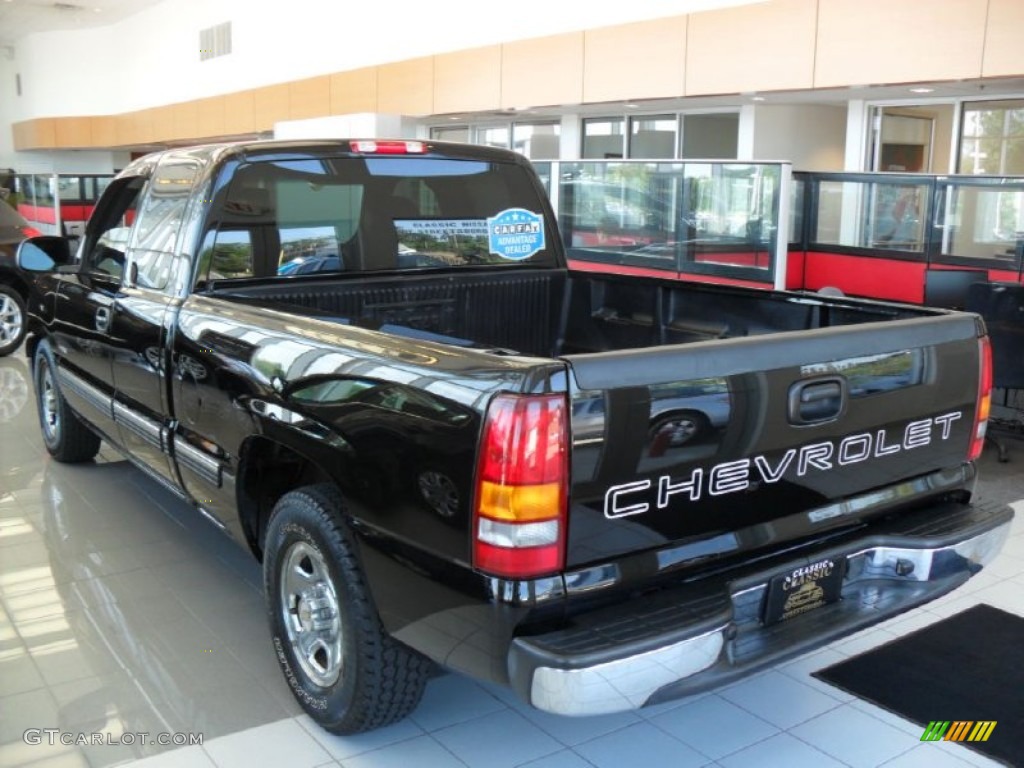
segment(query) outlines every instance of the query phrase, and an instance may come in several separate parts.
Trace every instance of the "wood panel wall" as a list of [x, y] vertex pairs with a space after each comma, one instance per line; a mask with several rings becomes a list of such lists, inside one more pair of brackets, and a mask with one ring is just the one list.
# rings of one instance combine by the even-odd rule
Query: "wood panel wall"
[[419, 116], [599, 102], [765, 91], [1024, 75], [1024, 47], [1019, 40], [1024, 24], [1023, 0], [769, 0], [761, 3], [519, 41], [362, 68], [112, 116], [67, 116], [36, 118], [12, 125], [15, 149], [108, 148], [247, 135], [269, 130], [279, 121], [365, 112]]

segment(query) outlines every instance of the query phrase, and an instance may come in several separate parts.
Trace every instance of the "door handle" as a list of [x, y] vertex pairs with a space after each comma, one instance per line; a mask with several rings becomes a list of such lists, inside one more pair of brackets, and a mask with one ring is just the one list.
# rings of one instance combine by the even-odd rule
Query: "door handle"
[[108, 307], [100, 307], [96, 309], [95, 322], [95, 326], [98, 331], [105, 333], [109, 331], [112, 319], [112, 310]]

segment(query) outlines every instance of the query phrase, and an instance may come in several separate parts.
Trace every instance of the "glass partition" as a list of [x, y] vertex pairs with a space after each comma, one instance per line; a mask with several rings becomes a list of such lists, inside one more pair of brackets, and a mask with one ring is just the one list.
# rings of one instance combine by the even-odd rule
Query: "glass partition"
[[878, 181], [877, 175], [870, 180], [823, 179], [818, 182], [814, 229], [811, 239], [816, 244], [880, 250], [895, 250], [924, 254], [927, 237], [927, 213], [930, 207], [933, 188], [931, 180], [908, 180]]
[[36, 228], [45, 234], [80, 234], [93, 207], [112, 178], [112, 174], [69, 175], [63, 174], [21, 174], [14, 177], [18, 211]]
[[803, 179], [794, 177], [791, 186], [791, 190], [787, 239], [790, 245], [798, 245], [805, 242], [804, 231], [805, 182]]
[[1024, 246], [1024, 180], [993, 179], [984, 184], [949, 181], [945, 187], [944, 223], [941, 252], [942, 256], [957, 259], [984, 260], [996, 260], [1002, 268], [1019, 270], [1021, 251]]
[[552, 189], [551, 187], [552, 169], [552, 162], [533, 162], [532, 164], [545, 190], [550, 197]]
[[714, 274], [773, 283], [784, 167], [788, 178], [788, 165], [776, 163], [583, 161], [558, 163], [558, 202], [560, 230], [571, 259], [575, 259], [680, 272]]

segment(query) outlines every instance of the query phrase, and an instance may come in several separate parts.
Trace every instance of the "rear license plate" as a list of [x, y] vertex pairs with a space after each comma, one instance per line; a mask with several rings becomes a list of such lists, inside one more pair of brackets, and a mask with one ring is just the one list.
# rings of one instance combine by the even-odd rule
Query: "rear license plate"
[[824, 559], [774, 576], [770, 581], [762, 619], [765, 626], [798, 616], [839, 599], [843, 581], [845, 560]]

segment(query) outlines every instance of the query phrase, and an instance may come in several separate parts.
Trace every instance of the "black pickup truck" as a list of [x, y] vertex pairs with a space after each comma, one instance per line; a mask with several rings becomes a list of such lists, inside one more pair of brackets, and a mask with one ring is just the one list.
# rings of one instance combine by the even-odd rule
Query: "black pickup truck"
[[437, 666], [509, 685], [529, 704], [557, 714], [591, 714], [634, 708], [714, 686], [920, 605], [961, 585], [996, 555], [1010, 527], [1011, 509], [971, 499], [989, 406], [991, 367], [984, 327], [975, 315], [884, 303], [570, 271], [546, 195], [528, 162], [511, 152], [435, 142], [355, 141], [245, 143], [166, 151], [135, 161], [110, 183], [73, 258], [61, 238], [32, 238], [19, 249], [19, 266], [32, 272], [28, 344], [44, 442], [57, 461], [89, 461], [104, 440], [262, 558], [272, 641], [284, 674], [301, 705], [324, 727], [343, 734], [377, 727], [408, 714]]

